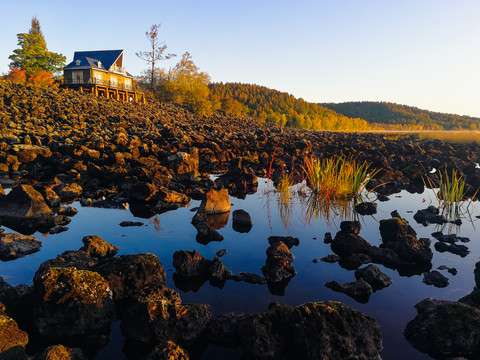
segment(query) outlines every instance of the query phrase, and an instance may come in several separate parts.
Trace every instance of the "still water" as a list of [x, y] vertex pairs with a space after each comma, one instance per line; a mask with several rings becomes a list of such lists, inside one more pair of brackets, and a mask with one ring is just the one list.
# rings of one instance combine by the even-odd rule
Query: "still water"
[[[342, 216], [331, 213], [328, 219], [323, 216], [306, 220], [305, 205], [295, 197], [286, 213], [279, 204], [271, 182], [260, 178], [258, 192], [242, 200], [231, 197], [232, 210], [243, 209], [251, 215], [254, 225], [248, 233], [237, 233], [232, 228], [232, 215], [219, 219], [225, 225], [218, 230], [225, 238], [220, 242], [211, 242], [205, 245], [196, 242], [196, 230], [190, 222], [194, 214], [191, 209], [199, 205], [199, 201], [194, 201], [187, 207], [145, 219], [136, 218], [127, 210], [84, 208], [78, 203], [71, 204], [80, 211], [72, 219], [67, 232], [53, 235], [33, 234], [44, 242], [41, 251], [21, 259], [8, 262], [0, 262], [0, 275], [12, 285], [31, 284], [34, 273], [41, 263], [67, 250], [77, 250], [83, 245], [81, 239], [87, 235], [97, 235], [120, 249], [118, 255], [152, 252], [160, 259], [167, 273], [167, 285], [180, 293], [184, 303], [209, 303], [216, 315], [230, 311], [253, 312], [263, 312], [273, 300], [295, 306], [306, 302], [331, 300], [340, 301], [375, 318], [381, 324], [384, 349], [382, 353], [382, 359], [431, 359], [416, 350], [403, 338], [403, 331], [406, 325], [416, 314], [414, 305], [426, 297], [451, 300], [456, 300], [470, 292], [474, 286], [473, 269], [480, 256], [480, 248], [475, 229], [480, 227], [480, 207], [476, 201], [470, 204], [460, 226], [448, 226], [441, 228], [437, 225], [424, 226], [416, 223], [413, 217], [416, 211], [436, 202], [432, 189], [427, 189], [421, 194], [412, 194], [405, 191], [389, 196], [389, 201], [378, 202], [377, 214], [370, 216], [360, 216], [352, 211], [348, 216]], [[361, 236], [374, 245], [380, 245], [379, 220], [389, 218], [392, 210], [397, 210], [417, 232], [417, 236], [432, 239], [433, 269], [441, 265], [457, 268], [458, 274], [454, 276], [443, 270], [442, 274], [450, 279], [450, 285], [442, 289], [424, 284], [421, 275], [406, 277], [399, 276], [397, 271], [378, 265], [381, 270], [393, 279], [393, 283], [388, 287], [372, 294], [367, 304], [361, 304], [344, 294], [335, 292], [325, 287], [325, 283], [334, 280], [340, 283], [354, 281], [354, 272], [342, 268], [337, 264], [311, 261], [332, 253], [330, 246], [323, 243], [324, 233], [329, 232], [335, 235], [342, 220], [360, 220], [362, 224]], [[178, 250], [196, 250], [208, 259], [212, 259], [217, 251], [224, 249], [228, 251], [221, 259], [231, 273], [248, 272], [262, 275], [260, 268], [265, 264], [266, 257], [265, 252], [269, 245], [267, 239], [271, 235], [292, 236], [300, 238], [300, 245], [291, 249], [295, 257], [293, 264], [297, 274], [286, 287], [283, 295], [273, 295], [267, 286], [228, 281], [222, 289], [214, 287], [207, 282], [198, 289], [185, 292], [177, 288], [173, 279], [172, 254]], [[435, 241], [430, 234], [443, 229], [444, 234], [453, 232], [471, 239], [467, 245], [471, 253], [464, 258], [453, 254], [436, 252], [433, 247]], [[97, 359], [127, 358], [122, 351], [124, 340], [117, 321], [113, 324], [110, 343], [98, 353]], [[238, 349], [224, 349], [209, 347], [200, 354], [194, 355], [194, 359], [207, 359], [240, 358], [242, 352]], [[120, 228], [119, 223], [126, 220], [143, 221], [143, 227]]]

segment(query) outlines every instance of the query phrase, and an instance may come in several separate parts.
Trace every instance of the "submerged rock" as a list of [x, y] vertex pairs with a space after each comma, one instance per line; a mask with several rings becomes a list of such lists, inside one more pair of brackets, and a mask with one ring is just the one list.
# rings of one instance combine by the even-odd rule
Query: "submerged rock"
[[462, 357], [473, 358], [478, 355], [480, 348], [480, 310], [459, 302], [432, 299], [427, 298], [415, 305], [418, 314], [413, 320], [408, 323], [404, 332], [406, 339], [418, 350], [436, 358], [447, 358]]
[[366, 203], [361, 203], [356, 205], [355, 207], [355, 211], [361, 215], [372, 215], [377, 213], [377, 204], [370, 202], [364, 202]]
[[432, 285], [436, 287], [442, 288], [448, 286], [449, 284], [449, 279], [447, 278], [439, 272], [435, 270], [423, 274], [424, 275], [423, 282], [428, 285]]
[[335, 281], [327, 282], [325, 286], [335, 291], [344, 293], [361, 303], [365, 303], [368, 302], [370, 296], [373, 290], [370, 284], [365, 281], [361, 278], [353, 282], [349, 282], [341, 284]]
[[436, 242], [434, 246], [436, 250], [443, 253], [444, 252], [449, 252], [458, 255], [462, 257], [466, 257], [470, 252], [468, 248], [464, 245], [450, 244], [443, 242]]
[[173, 264], [179, 276], [185, 277], [208, 276], [209, 270], [211, 265], [211, 261], [206, 259], [200, 254], [196, 250], [192, 251], [181, 250], [177, 251], [173, 255]]
[[443, 224], [448, 222], [448, 221], [444, 216], [439, 214], [440, 213], [439, 209], [435, 207], [431, 204], [429, 207], [425, 209], [419, 210], [415, 213], [414, 218], [416, 222], [422, 224], [426, 226], [429, 224]]
[[289, 236], [270, 236], [268, 239], [269, 244], [271, 245], [273, 244], [281, 241], [282, 242], [290, 249], [294, 246], [298, 246], [300, 242], [298, 238], [296, 238]]

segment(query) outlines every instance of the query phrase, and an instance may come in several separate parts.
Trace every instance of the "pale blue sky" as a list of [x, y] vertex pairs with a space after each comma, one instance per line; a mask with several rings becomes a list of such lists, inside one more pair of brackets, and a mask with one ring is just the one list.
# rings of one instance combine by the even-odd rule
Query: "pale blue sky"
[[[215, 81], [253, 83], [288, 92], [312, 102], [387, 101], [415, 106], [434, 111], [480, 116], [480, 0], [209, 0], [154, 0], [108, 1], [0, 0], [0, 74], [8, 71], [8, 57], [17, 46], [16, 33], [27, 32], [33, 15], [38, 17], [50, 51], [62, 53], [71, 62], [74, 50], [125, 49], [124, 67], [135, 76], [147, 66], [135, 56], [135, 52], [149, 49], [144, 33], [153, 23], [162, 23], [160, 38], [168, 45], [168, 51], [180, 54], [190, 51], [195, 63]], [[161, 64], [168, 68], [176, 63], [178, 57]]]

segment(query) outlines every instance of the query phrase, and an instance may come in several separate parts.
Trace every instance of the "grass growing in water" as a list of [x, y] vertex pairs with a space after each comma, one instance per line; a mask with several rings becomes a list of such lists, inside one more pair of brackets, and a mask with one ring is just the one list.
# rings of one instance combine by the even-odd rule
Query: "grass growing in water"
[[[438, 177], [438, 186], [431, 179], [426, 177], [431, 188], [438, 187], [438, 191], [435, 194], [438, 205], [442, 210], [443, 215], [444, 213], [449, 218], [458, 217], [462, 212], [461, 207], [465, 204], [464, 200], [467, 198], [466, 194], [468, 189], [462, 175], [459, 175], [454, 169], [449, 177], [447, 170], [445, 170], [443, 174], [439, 170]], [[469, 204], [475, 199], [478, 189], [471, 198]]]
[[336, 157], [324, 159], [318, 159], [311, 157], [307, 157], [304, 161], [304, 171], [306, 176], [307, 184], [310, 188], [313, 196], [325, 202], [343, 201], [358, 197], [365, 188], [370, 179], [379, 171], [377, 170], [369, 171], [369, 166], [366, 162], [360, 163], [353, 159], [342, 157]]

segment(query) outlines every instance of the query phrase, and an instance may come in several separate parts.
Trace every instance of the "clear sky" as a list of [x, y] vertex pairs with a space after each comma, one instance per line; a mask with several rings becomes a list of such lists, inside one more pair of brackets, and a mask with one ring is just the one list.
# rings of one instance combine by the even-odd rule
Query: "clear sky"
[[50, 51], [65, 54], [69, 63], [75, 50], [125, 49], [124, 65], [131, 74], [138, 75], [147, 65], [135, 56], [135, 52], [149, 49], [145, 33], [153, 23], [161, 23], [160, 37], [168, 47], [167, 51], [178, 54], [177, 58], [161, 63], [166, 68], [173, 66], [185, 51], [190, 52], [196, 65], [211, 75], [212, 81], [252, 83], [287, 92], [311, 102], [384, 101], [415, 106], [428, 110], [480, 117], [480, 0], [196, 0], [118, 0], [112, 1], [0, 0], [0, 73], [8, 72], [9, 56], [17, 45], [16, 33], [28, 32], [32, 15], [38, 17]]

